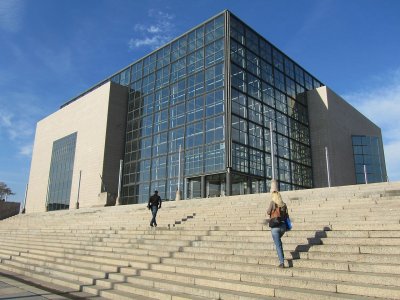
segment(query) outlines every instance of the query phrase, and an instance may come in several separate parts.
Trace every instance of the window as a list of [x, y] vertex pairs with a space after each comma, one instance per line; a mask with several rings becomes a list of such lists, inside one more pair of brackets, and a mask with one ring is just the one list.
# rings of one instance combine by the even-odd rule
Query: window
[[69, 207], [73, 172], [77, 133], [74, 133], [53, 142], [51, 161], [48, 182], [48, 190], [46, 200], [46, 205], [47, 211], [68, 209]]
[[224, 129], [225, 131], [224, 122], [224, 116], [221, 115], [216, 117], [207, 119], [205, 123], [205, 131], [206, 139], [204, 143], [209, 144], [217, 142], [224, 140]]
[[130, 70], [129, 68], [125, 70], [120, 73], [120, 80], [119, 84], [124, 85], [129, 85], [130, 81]]
[[160, 69], [166, 66], [170, 63], [170, 45], [168, 45], [163, 48], [157, 51], [157, 69]]
[[209, 145], [205, 147], [204, 160], [205, 158], [205, 172], [210, 172], [221, 171], [225, 170], [225, 144], [223, 143], [219, 143], [217, 144]]
[[206, 90], [207, 92], [212, 90], [223, 86], [224, 84], [224, 64], [223, 63], [216, 65], [205, 70], [205, 80]]
[[231, 92], [232, 100], [232, 113], [236, 114], [242, 117], [243, 118], [247, 118], [247, 99], [246, 95], [241, 93], [234, 89], [233, 88]]
[[202, 71], [188, 77], [187, 82], [187, 95], [189, 99], [199, 95], [203, 93], [204, 91], [204, 72]]
[[185, 57], [171, 64], [171, 83], [174, 82], [183, 77], [186, 75], [186, 59]]
[[261, 71], [260, 69], [261, 74], [261, 78], [268, 83], [272, 85], [274, 85], [274, 80], [272, 68], [272, 65], [262, 60], [261, 61], [260, 65]]
[[183, 36], [171, 44], [171, 61], [174, 61], [186, 55], [187, 45], [187, 36]]
[[263, 123], [262, 108], [262, 103], [250, 97], [248, 97], [248, 112], [249, 120], [250, 120], [259, 124], [261, 124]]
[[168, 128], [168, 110], [163, 110], [154, 114], [154, 124], [153, 129], [154, 127], [154, 133], [155, 133], [169, 129]]
[[249, 122], [249, 146], [262, 150], [263, 150], [263, 140], [264, 136], [263, 133], [263, 129], [262, 127], [251, 122]]
[[186, 104], [182, 103], [171, 107], [170, 112], [170, 128], [178, 127], [179, 126], [184, 125], [185, 121], [185, 105]]
[[248, 52], [247, 55], [247, 70], [253, 74], [257, 76], [261, 76], [260, 74], [261, 72], [260, 67], [261, 69], [261, 64], [260, 60], [257, 55], [254, 54], [250, 52]]
[[248, 143], [248, 136], [247, 129], [248, 125], [246, 120], [240, 118], [235, 116], [232, 116], [232, 140], [235, 141], [242, 143], [242, 144], [247, 145]]
[[204, 67], [204, 48], [202, 48], [192, 53], [187, 56], [187, 73], [190, 74], [198, 71], [203, 69]]
[[244, 27], [243, 23], [238, 20], [232, 16], [230, 20], [230, 27], [231, 37], [232, 37], [237, 41], [243, 45], [245, 44], [244, 31]]
[[285, 74], [291, 78], [293, 79], [295, 78], [294, 71], [294, 65], [293, 63], [289, 58], [285, 57]]
[[171, 95], [171, 103], [172, 105], [183, 101], [185, 100], [186, 88], [186, 80], [184, 79], [172, 85], [171, 86], [171, 91], [170, 89]]
[[186, 150], [185, 159], [185, 176], [197, 174], [199, 174], [203, 172], [204, 156], [203, 147], [198, 147], [188, 150]]
[[269, 43], [262, 39], [260, 39], [260, 54], [261, 58], [271, 64], [272, 62], [272, 47]]
[[233, 169], [244, 173], [248, 173], [249, 169], [248, 154], [248, 148], [242, 145], [236, 144], [237, 143], [232, 143], [232, 161], [233, 159], [232, 165]]
[[209, 44], [208, 43], [221, 37], [224, 35], [224, 15], [222, 15], [212, 20], [205, 25], [205, 44]]
[[150, 55], [143, 59], [143, 76], [149, 75], [151, 73], [155, 71], [156, 63], [156, 54], [154, 53]]
[[222, 39], [216, 40], [218, 41], [213, 42], [205, 47], [205, 59], [206, 67], [207, 67], [222, 61], [224, 56], [224, 40]]
[[139, 62], [133, 65], [131, 69], [131, 81], [133, 82], [138, 80], [142, 78], [142, 61], [139, 61]]
[[199, 146], [203, 144], [203, 137], [204, 133], [203, 128], [203, 121], [200, 121], [186, 126], [186, 149]]
[[252, 30], [248, 27], [246, 25], [245, 29], [246, 39], [246, 44], [247, 48], [257, 54], [259, 53], [258, 44], [258, 35]]
[[241, 67], [244, 68], [246, 67], [245, 52], [245, 47], [242, 45], [238, 43], [233, 39], [231, 39], [231, 60], [237, 64]]
[[286, 91], [285, 87], [284, 74], [275, 69], [274, 72], [274, 77], [275, 87], [281, 91], [284, 92]]
[[262, 152], [254, 149], [250, 149], [249, 152], [249, 170], [250, 174], [261, 176], [264, 176], [264, 156]]
[[184, 127], [181, 127], [170, 131], [169, 132], [169, 153], [179, 151], [179, 146], [181, 145], [183, 149], [184, 135]]
[[355, 166], [356, 180], [357, 184], [364, 183], [369, 182], [367, 183], [383, 182], [387, 180], [386, 176], [386, 169], [384, 160], [382, 143], [380, 138], [375, 136], [352, 136], [352, 141], [354, 158]]
[[155, 88], [158, 89], [165, 86], [169, 84], [169, 66], [167, 66], [161, 69], [156, 72], [156, 79]]
[[243, 92], [246, 92], [246, 74], [244, 70], [240, 68], [233, 64], [231, 66], [231, 82], [232, 86]]
[[160, 90], [155, 93], [155, 110], [158, 111], [167, 108], [169, 103], [169, 89], [170, 88], [166, 87]]
[[187, 117], [187, 122], [191, 122], [202, 119], [203, 118], [204, 110], [204, 96], [202, 96], [188, 101], [186, 113]]
[[250, 74], [248, 74], [248, 94], [253, 97], [261, 100], [262, 96], [261, 87], [261, 81], [256, 77]]
[[147, 137], [140, 140], [140, 158], [150, 158], [152, 153], [152, 139], [151, 137]]
[[219, 114], [223, 112], [224, 112], [224, 91], [222, 89], [206, 94], [206, 99], [205, 114], [206, 118], [215, 115]]
[[281, 53], [275, 48], [273, 48], [273, 63], [275, 68], [276, 68], [282, 72], [284, 71], [283, 57], [282, 53]]
[[153, 156], [165, 155], [167, 153], [168, 143], [167, 145], [168, 134], [169, 133], [165, 132], [163, 133], [162, 133], [154, 135], [153, 140]]
[[161, 179], [166, 178], [166, 156], [160, 156], [162, 157], [153, 158], [152, 160], [152, 164], [151, 177], [152, 181]]

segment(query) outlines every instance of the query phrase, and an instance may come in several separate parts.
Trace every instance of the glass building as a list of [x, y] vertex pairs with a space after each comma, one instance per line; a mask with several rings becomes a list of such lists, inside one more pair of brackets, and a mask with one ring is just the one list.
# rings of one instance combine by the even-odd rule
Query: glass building
[[[269, 42], [228, 11], [224, 11], [114, 75], [111, 81], [130, 87], [127, 122], [122, 192], [123, 204], [146, 202], [153, 190], [158, 190], [162, 197], [168, 200], [175, 199], [178, 181], [184, 198], [210, 197], [263, 192], [269, 190], [272, 173], [270, 124], [272, 124], [276, 174], [280, 190], [312, 188], [312, 169], [306, 98], [297, 95], [322, 85], [319, 81]], [[181, 163], [179, 163], [179, 150], [181, 146]]]
[[103, 81], [98, 86], [109, 80], [129, 87], [129, 92], [122, 190], [122, 204], [146, 202], [153, 190], [158, 190], [162, 198], [168, 200], [174, 200], [179, 183], [184, 199], [265, 192], [269, 190], [272, 174], [270, 126], [273, 132], [275, 174], [281, 190], [312, 188], [312, 168], [306, 96], [300, 96], [303, 92], [322, 86], [318, 80], [230, 12], [224, 11]]
[[296, 97], [300, 93], [321, 86], [320, 82], [262, 37], [232, 14], [226, 11], [192, 30], [123, 70], [111, 79], [117, 83], [131, 86], [128, 108], [123, 184], [123, 203], [138, 203], [147, 201], [151, 191], [157, 190], [167, 199], [175, 199], [179, 170], [179, 147], [182, 147], [181, 163], [182, 189], [185, 198], [208, 197], [262, 192], [268, 190], [272, 174], [270, 135], [270, 123], [273, 128], [276, 153], [275, 161], [277, 177], [281, 190], [287, 190], [312, 187], [311, 157], [307, 110], [307, 104], [304, 97]]

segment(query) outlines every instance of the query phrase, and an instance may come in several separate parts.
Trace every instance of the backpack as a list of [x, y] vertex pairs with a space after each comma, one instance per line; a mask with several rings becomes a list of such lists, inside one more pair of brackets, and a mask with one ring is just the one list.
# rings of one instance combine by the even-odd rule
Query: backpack
[[269, 227], [273, 228], [276, 227], [280, 226], [281, 223], [284, 222], [287, 217], [287, 210], [286, 205], [280, 208], [276, 205], [275, 209], [271, 212], [269, 223]]

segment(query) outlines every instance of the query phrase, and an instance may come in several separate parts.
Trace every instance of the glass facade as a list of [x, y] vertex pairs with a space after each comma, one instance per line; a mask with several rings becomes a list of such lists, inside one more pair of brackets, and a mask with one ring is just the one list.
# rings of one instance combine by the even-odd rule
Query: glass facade
[[[180, 37], [135, 63], [111, 79], [117, 83], [130, 86], [128, 109], [122, 193], [122, 202], [126, 204], [147, 202], [151, 192], [157, 189], [163, 199], [170, 200], [175, 199], [178, 181], [178, 174], [181, 174], [181, 190], [183, 190], [184, 177], [186, 181], [185, 189], [190, 198], [197, 197], [197, 193], [189, 192], [189, 186], [196, 186], [199, 176], [222, 173], [226, 171], [225, 156], [225, 129], [226, 125], [225, 110], [225, 35], [225, 14], [223, 13]], [[179, 150], [181, 146], [181, 171], [179, 173]], [[215, 185], [211, 184], [211, 189], [215, 189]]]
[[384, 158], [382, 142], [380, 138], [375, 136], [358, 136], [354, 135], [352, 138], [353, 151], [356, 177], [356, 184], [383, 182], [387, 181], [386, 168]]
[[321, 83], [262, 37], [234, 16], [230, 14], [230, 77], [231, 115], [232, 171], [242, 176], [233, 176], [233, 194], [248, 192], [252, 193], [268, 191], [272, 174], [270, 124], [272, 124], [273, 133], [275, 172], [281, 190], [288, 190], [312, 187], [312, 170], [310, 141], [307, 110], [307, 105], [305, 97], [296, 96], [305, 91], [320, 87]]
[[77, 133], [72, 134], [53, 142], [52, 155], [51, 160], [46, 203], [46, 211], [68, 209], [69, 207], [73, 170], [75, 153]]
[[[281, 190], [312, 188], [312, 173], [310, 141], [306, 98], [299, 95], [304, 92], [321, 86], [320, 82], [262, 37], [229, 12], [226, 11], [198, 26], [107, 79], [130, 88], [128, 107], [122, 191], [122, 204], [147, 202], [152, 191], [157, 189], [164, 200], [175, 200], [179, 174], [180, 190], [184, 192], [183, 198], [209, 197], [233, 194], [255, 193], [269, 190], [272, 173], [272, 165], [270, 137], [270, 121], [273, 127], [275, 173]], [[182, 148], [180, 165], [178, 156], [180, 146]]]

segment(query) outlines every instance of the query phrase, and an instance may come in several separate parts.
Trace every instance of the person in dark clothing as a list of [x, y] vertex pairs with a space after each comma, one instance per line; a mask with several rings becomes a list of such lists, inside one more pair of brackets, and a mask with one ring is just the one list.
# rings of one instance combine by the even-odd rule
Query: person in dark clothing
[[153, 226], [157, 227], [156, 217], [157, 215], [158, 209], [162, 208], [161, 207], [162, 202], [161, 198], [158, 194], [158, 191], [156, 190], [153, 195], [149, 198], [148, 205], [149, 210], [151, 210], [152, 214], [152, 218], [150, 224], [151, 227], [154, 227]]

